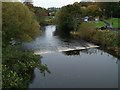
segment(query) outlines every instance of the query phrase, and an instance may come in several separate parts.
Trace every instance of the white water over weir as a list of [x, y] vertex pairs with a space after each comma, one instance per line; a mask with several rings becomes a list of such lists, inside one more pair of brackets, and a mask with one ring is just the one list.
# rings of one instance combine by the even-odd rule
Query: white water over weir
[[61, 52], [66, 51], [76, 50], [80, 50], [92, 48], [95, 48], [100, 47], [91, 43], [89, 43], [80, 39], [75, 39], [67, 38], [67, 36], [65, 37], [64, 35], [64, 38], [60, 38], [59, 36], [55, 35], [54, 36], [55, 29], [56, 31], [56, 26], [54, 25], [48, 25], [50, 26], [46, 26], [42, 33], [42, 35], [41, 35], [33, 41], [28, 43], [24, 43], [23, 46], [25, 49], [34, 51], [34, 54], [39, 55], [49, 53]]
[[[87, 47], [78, 46], [69, 48], [67, 47], [59, 47], [57, 48], [58, 52], [68, 51], [77, 50], [81, 50], [93, 48], [100, 47], [95, 45], [89, 44], [89, 46]], [[55, 53], [57, 51], [47, 51], [49, 50], [44, 51], [46, 50], [42, 51], [39, 50], [37, 51], [38, 50], [34, 51], [35, 56], [36, 55], [39, 55], [49, 53]]]

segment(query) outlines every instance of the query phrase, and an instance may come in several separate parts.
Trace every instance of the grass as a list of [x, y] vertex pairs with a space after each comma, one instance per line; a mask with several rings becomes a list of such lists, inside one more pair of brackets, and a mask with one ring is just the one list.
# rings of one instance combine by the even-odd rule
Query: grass
[[[114, 28], [120, 28], [119, 21], [120, 23], [120, 18], [110, 18], [106, 20], [104, 21], [106, 21], [112, 25], [113, 27]], [[112, 23], [113, 23], [114, 24], [112, 24]]]
[[[119, 21], [120, 23], [120, 18], [108, 18], [110, 19], [106, 19], [105, 21], [111, 24], [113, 28], [120, 28]], [[102, 27], [106, 25], [104, 22], [100, 21], [96, 22], [93, 22], [96, 27], [98, 28]]]
[[95, 26], [98, 28], [105, 26], [105, 23], [101, 21], [97, 22], [94, 22]]

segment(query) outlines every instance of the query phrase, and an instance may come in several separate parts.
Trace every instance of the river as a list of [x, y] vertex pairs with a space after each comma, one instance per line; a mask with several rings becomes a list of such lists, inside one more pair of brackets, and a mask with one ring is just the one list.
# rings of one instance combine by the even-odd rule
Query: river
[[47, 72], [43, 75], [38, 68], [35, 68], [34, 71], [34, 76], [33, 81], [29, 84], [29, 88], [118, 88], [118, 64], [119, 60], [115, 57], [102, 50], [99, 49], [98, 46], [92, 44], [84, 41], [80, 39], [66, 38], [61, 38], [58, 36], [54, 34], [56, 27], [55, 25], [48, 25], [50, 26], [46, 26], [41, 35], [35, 39], [35, 40], [28, 43], [24, 43], [23, 46], [26, 50], [30, 50], [34, 51], [34, 54], [42, 56], [41, 61], [44, 65], [45, 63], [49, 69], [51, 73], [47, 73]]

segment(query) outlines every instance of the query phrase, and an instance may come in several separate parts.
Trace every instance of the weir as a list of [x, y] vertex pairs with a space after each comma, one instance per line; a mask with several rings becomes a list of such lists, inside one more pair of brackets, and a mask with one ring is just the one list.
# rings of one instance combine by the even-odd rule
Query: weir
[[62, 38], [56, 35], [54, 35], [55, 29], [56, 31], [56, 26], [54, 25], [48, 25], [50, 26], [46, 26], [44, 30], [43, 30], [41, 35], [33, 41], [32, 41], [28, 43], [23, 43], [23, 48], [27, 49], [25, 50], [30, 50], [34, 51], [34, 54], [39, 55], [49, 53], [61, 52], [66, 51], [76, 50], [80, 50], [92, 48], [95, 48], [100, 47], [91, 43], [89, 43], [85, 41], [80, 39], [80, 38], [75, 39], [67, 37], [68, 36], [64, 36], [64, 39], [62, 36]]
[[89, 46], [85, 47], [80, 46], [66, 47], [57, 47], [56, 50], [38, 50], [34, 51], [34, 54], [37, 55], [45, 54], [49, 53], [62, 52], [66, 51], [79, 50], [84, 50], [85, 49], [96, 48], [100, 46], [89, 44]]

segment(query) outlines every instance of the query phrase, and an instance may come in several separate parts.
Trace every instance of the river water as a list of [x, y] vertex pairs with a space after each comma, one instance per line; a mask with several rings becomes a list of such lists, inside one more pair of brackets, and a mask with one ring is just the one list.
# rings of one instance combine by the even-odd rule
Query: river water
[[97, 48], [99, 46], [96, 46], [90, 43], [84, 41], [80, 39], [76, 39], [68, 38], [61, 38], [58, 36], [53, 34], [56, 28], [54, 25], [49, 25], [51, 26], [46, 26], [41, 35], [33, 41], [28, 43], [24, 43], [23, 46], [26, 50], [30, 50], [34, 51], [35, 54], [38, 55], [42, 56], [41, 60], [42, 64], [46, 64], [51, 73], [47, 73], [47, 72], [43, 75], [38, 68], [35, 68], [34, 70], [34, 74], [35, 76], [32, 82], [31, 84], [30, 82], [29, 88], [118, 88], [118, 64], [119, 60], [115, 57]]

